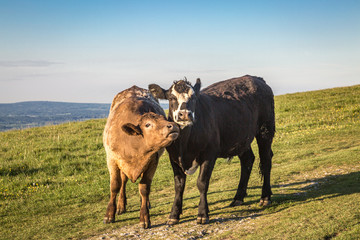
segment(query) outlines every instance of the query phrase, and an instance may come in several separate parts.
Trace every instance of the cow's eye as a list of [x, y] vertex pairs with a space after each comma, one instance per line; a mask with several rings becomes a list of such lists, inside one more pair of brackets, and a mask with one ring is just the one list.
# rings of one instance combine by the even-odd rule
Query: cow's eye
[[144, 126], [147, 128], [148, 128], [152, 125], [149, 123], [148, 123]]

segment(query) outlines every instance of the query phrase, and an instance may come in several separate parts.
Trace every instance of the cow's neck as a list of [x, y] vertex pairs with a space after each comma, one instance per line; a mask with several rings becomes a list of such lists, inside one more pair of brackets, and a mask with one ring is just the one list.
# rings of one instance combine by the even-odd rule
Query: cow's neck
[[179, 155], [182, 157], [187, 150], [191, 131], [192, 130], [192, 126], [189, 126], [182, 129], [181, 128], [179, 139]]
[[177, 147], [178, 153], [177, 155], [178, 159], [177, 159], [180, 166], [184, 172], [186, 171], [185, 162], [186, 161], [185, 154], [187, 152], [188, 144], [190, 136], [191, 130], [192, 130], [192, 126], [188, 126], [180, 130], [180, 134], [177, 143]]
[[168, 150], [173, 156], [174, 161], [180, 166], [184, 173], [190, 175], [196, 171], [198, 164], [196, 161], [196, 154], [192, 148], [191, 150], [191, 145], [194, 140], [194, 136], [196, 136], [196, 124], [195, 122], [192, 126], [188, 126], [180, 130], [180, 134], [177, 140], [172, 144]]
[[159, 152], [161, 148], [154, 148], [152, 149], [147, 151], [139, 152], [140, 154], [136, 155], [138, 156], [133, 159], [136, 160], [138, 162], [138, 166], [136, 166], [142, 170], [139, 172], [143, 173], [147, 168], [151, 161], [150, 160], [152, 159], [153, 155], [158, 153]]
[[[197, 149], [193, 149], [191, 145], [194, 144], [198, 146], [198, 142], [195, 142], [199, 140], [199, 135], [203, 130], [209, 128], [205, 126], [207, 123], [203, 121], [208, 117], [207, 113], [203, 113], [202, 109], [208, 110], [208, 106], [204, 106], [204, 105], [199, 97], [196, 107], [195, 116], [195, 122], [190, 126], [188, 126], [180, 130], [180, 134], [177, 140], [174, 141], [172, 145], [168, 149], [169, 153], [173, 156], [173, 160], [180, 166], [186, 174], [190, 169], [190, 172], [195, 171], [198, 164], [196, 161], [196, 158], [198, 154]], [[173, 121], [171, 118], [169, 120]]]
[[152, 148], [150, 149], [146, 150], [148, 151], [144, 151], [139, 155], [142, 156], [143, 156], [143, 158], [147, 159], [160, 150], [162, 148]]

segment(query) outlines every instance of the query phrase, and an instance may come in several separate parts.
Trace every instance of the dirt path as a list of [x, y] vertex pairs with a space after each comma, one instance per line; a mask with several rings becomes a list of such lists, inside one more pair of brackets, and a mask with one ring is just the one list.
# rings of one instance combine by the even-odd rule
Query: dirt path
[[108, 240], [127, 239], [175, 239], [186, 239], [190, 240], [201, 239], [210, 239], [222, 233], [229, 232], [233, 230], [241, 228], [251, 231], [252, 220], [256, 218], [258, 215], [254, 214], [243, 218], [239, 218], [234, 216], [231, 218], [219, 218], [211, 219], [209, 224], [205, 225], [197, 225], [195, 220], [191, 220], [183, 222], [174, 226], [169, 226], [163, 223], [154, 223], [150, 229], [140, 229], [138, 225], [127, 226], [118, 229], [112, 232], [91, 238], [89, 240], [102, 239]]

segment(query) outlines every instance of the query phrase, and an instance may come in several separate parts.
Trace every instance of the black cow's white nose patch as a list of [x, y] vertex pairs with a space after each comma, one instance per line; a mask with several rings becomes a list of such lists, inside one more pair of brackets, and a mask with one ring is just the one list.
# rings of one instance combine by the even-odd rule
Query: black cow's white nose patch
[[188, 110], [188, 103], [191, 99], [195, 93], [191, 86], [187, 85], [187, 88], [181, 88], [182, 92], [178, 92], [176, 87], [173, 87], [171, 91], [171, 95], [172, 95], [176, 98], [177, 102], [177, 108], [173, 109], [172, 116], [174, 121], [178, 124], [183, 127], [191, 125], [193, 123], [195, 115], [189, 108]]

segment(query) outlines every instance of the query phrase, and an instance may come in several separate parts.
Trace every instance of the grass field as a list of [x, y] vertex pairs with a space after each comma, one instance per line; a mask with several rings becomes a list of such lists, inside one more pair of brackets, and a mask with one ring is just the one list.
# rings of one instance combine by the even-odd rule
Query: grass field
[[210, 212], [210, 224], [205, 226], [195, 225], [199, 195], [196, 185], [197, 172], [188, 178], [184, 196], [184, 211], [179, 225], [167, 228], [164, 224], [170, 211], [174, 194], [172, 170], [166, 153], [161, 159], [152, 186], [150, 213], [153, 227], [148, 230], [138, 230], [139, 212], [139, 196], [136, 184], [128, 183], [127, 188], [128, 202], [127, 213], [117, 217], [116, 223], [108, 225], [102, 223], [109, 197], [109, 179], [102, 142], [102, 132], [106, 120], [95, 120], [0, 133], [0, 239], [74, 239], [124, 237], [156, 239], [198, 239], [202, 238], [223, 239], [359, 239], [360, 233], [360, 85], [356, 86], [284, 95], [275, 97], [277, 130], [273, 146], [274, 153], [272, 174], [273, 204], [269, 207], [263, 208], [258, 206], [261, 192], [261, 179], [257, 166], [259, 161], [257, 157], [250, 180], [248, 194], [245, 205], [232, 208], [227, 207], [235, 194], [240, 175], [240, 163], [236, 157], [230, 164], [223, 159], [218, 159], [211, 180], [208, 197]]

